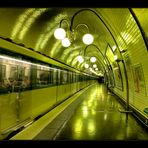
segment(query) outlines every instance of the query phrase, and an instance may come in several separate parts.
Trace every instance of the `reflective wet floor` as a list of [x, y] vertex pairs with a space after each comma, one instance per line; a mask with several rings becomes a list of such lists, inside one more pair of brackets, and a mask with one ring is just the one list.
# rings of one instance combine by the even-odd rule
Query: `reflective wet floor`
[[123, 113], [119, 112], [119, 108], [124, 109], [118, 100], [116, 96], [111, 93], [107, 91], [106, 87], [102, 84], [96, 84], [86, 91], [85, 95], [83, 95], [83, 100], [79, 105], [73, 115], [67, 123], [63, 127], [60, 133], [59, 133], [55, 136], [54, 140], [104, 140], [148, 140], [148, 133], [144, 127], [130, 114]]

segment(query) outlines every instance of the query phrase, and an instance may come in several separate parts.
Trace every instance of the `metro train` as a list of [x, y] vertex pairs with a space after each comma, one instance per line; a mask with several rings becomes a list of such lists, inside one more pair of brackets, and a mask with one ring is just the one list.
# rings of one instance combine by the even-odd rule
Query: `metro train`
[[95, 82], [96, 82], [96, 77], [92, 75], [89, 75], [85, 73], [77, 71], [77, 70], [57, 61], [56, 61], [22, 46], [20, 46], [12, 42], [6, 40], [0, 39], [0, 139], [6, 139], [11, 134], [16, 131], [36, 120], [40, 116], [46, 113], [51, 110], [72, 95], [82, 89]]

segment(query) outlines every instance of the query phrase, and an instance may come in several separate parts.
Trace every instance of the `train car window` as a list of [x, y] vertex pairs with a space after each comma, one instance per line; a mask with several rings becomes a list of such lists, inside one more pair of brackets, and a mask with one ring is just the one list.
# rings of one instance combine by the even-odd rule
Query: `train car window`
[[51, 69], [49, 69], [49, 81], [48, 85], [52, 85], [53, 83], [53, 70]]
[[82, 75], [80, 73], [80, 81], [83, 81]]
[[84, 81], [84, 78], [82, 74], [81, 77], [81, 81]]
[[6, 65], [2, 65], [1, 69], [2, 71], [1, 77], [4, 78], [6, 75]]
[[73, 83], [77, 82], [76, 81], [76, 73], [74, 71], [72, 76], [73, 78]]
[[18, 91], [16, 89], [18, 88], [16, 88], [18, 84], [18, 70], [17, 66], [13, 65], [9, 65], [10, 69], [9, 67], [7, 71], [9, 75], [8, 79], [10, 83], [10, 90], [11, 92], [16, 91]]
[[81, 80], [81, 76], [82, 75], [78, 74], [78, 82], [82, 81]]
[[73, 83], [73, 72], [70, 72], [70, 83]]
[[1, 93], [5, 93], [12, 92], [14, 87], [14, 82], [16, 82], [15, 79], [17, 75], [16, 76], [17, 72], [16, 74], [17, 68], [16, 66], [14, 70], [13, 68], [15, 67], [12, 68], [11, 66], [13, 66], [9, 64], [4, 62], [6, 65], [1, 67], [1, 73], [0, 71], [1, 75]]
[[77, 74], [76, 77], [76, 82], [80, 82], [80, 74]]
[[7, 77], [6, 76], [6, 65], [4, 65], [0, 64], [0, 85], [2, 82], [3, 78]]
[[19, 92], [17, 91], [22, 91], [30, 88], [30, 69], [31, 65], [23, 62], [24, 61], [19, 61], [21, 62], [15, 62], [15, 65], [11, 65], [10, 69], [9, 80], [11, 84], [12, 88], [12, 91]]
[[18, 67], [18, 79], [22, 80], [25, 75], [25, 67], [19, 66]]
[[63, 75], [62, 80], [62, 84], [66, 84], [67, 82], [68, 77], [67, 76], [67, 71], [65, 70], [61, 73], [63, 74], [62, 77]]
[[31, 85], [32, 89], [36, 88], [37, 86], [37, 80], [38, 82], [37, 77], [37, 66], [33, 65], [31, 65], [31, 71], [30, 75], [31, 79], [30, 77], [31, 81]]
[[26, 75], [25, 75], [22, 80], [22, 86], [23, 90], [31, 88], [30, 87], [30, 78], [29, 80], [30, 77]]
[[76, 82], [79, 82], [79, 74], [76, 73], [75, 75], [76, 77]]
[[80, 83], [82, 79], [81, 78], [81, 74], [79, 74], [79, 81]]
[[76, 75], [73, 71], [73, 83], [77, 82], [76, 81]]
[[61, 83], [61, 70], [59, 68], [57, 72], [58, 72], [58, 76], [57, 79], [58, 77], [57, 81], [59, 86]]
[[70, 71], [68, 71], [68, 79], [69, 83], [72, 83], [72, 72]]
[[6, 92], [7, 93], [8, 92], [7, 89], [9, 86], [9, 82], [6, 77], [6, 65], [4, 65], [0, 64], [0, 93], [5, 93]]
[[67, 71], [67, 80], [68, 78], [67, 82], [69, 83], [73, 83], [71, 81], [71, 71]]
[[61, 69], [60, 72], [60, 83], [58, 84], [63, 84], [63, 69]]
[[52, 69], [53, 73], [52, 78], [53, 76], [53, 83], [55, 86], [58, 82], [57, 80], [58, 78], [58, 70], [56, 69]]
[[37, 69], [37, 85], [42, 87], [43, 86], [47, 86], [49, 83], [49, 71], [47, 70], [41, 69]]
[[12, 65], [9, 72], [10, 74], [9, 80], [10, 79], [13, 80], [11, 79], [17, 80], [18, 76], [17, 67]]
[[15, 70], [14, 68], [13, 75], [11, 75], [9, 79], [11, 79], [9, 80], [14, 82], [12, 82], [14, 86], [14, 91], [19, 91], [19, 89], [21, 89], [22, 84], [25, 73], [25, 67], [23, 67], [19, 65], [20, 66], [15, 67], [17, 68]]
[[[27, 65], [26, 63], [25, 67], [23, 67], [22, 75], [19, 75], [21, 78], [22, 79], [22, 83], [21, 85], [23, 90], [27, 90], [27, 89], [30, 89], [30, 86], [31, 86], [31, 80], [30, 80], [30, 69], [31, 69], [31, 66], [29, 64]], [[22, 76], [22, 77], [21, 76]]]
[[67, 83], [70, 83], [70, 73], [71, 72], [67, 71]]

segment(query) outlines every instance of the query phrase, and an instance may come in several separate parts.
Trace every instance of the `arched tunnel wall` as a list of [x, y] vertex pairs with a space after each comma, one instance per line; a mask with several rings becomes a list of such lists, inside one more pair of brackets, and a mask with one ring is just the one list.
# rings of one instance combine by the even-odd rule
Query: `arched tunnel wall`
[[[86, 74], [89, 70], [84, 69], [83, 65], [77, 62], [76, 58], [80, 51], [87, 47], [82, 44], [78, 38], [74, 42], [71, 47], [66, 48], [62, 47], [60, 41], [54, 38], [54, 31], [59, 25], [60, 20], [64, 18], [72, 19], [74, 14], [78, 12], [82, 12], [81, 17], [77, 16], [76, 23], [80, 24], [87, 23], [94, 35], [95, 40], [93, 46], [87, 49], [87, 56], [92, 55], [96, 56], [98, 60], [99, 70], [104, 72], [105, 78], [105, 83], [111, 91], [120, 97], [126, 105], [128, 110], [130, 107], [143, 117], [146, 124], [148, 123], [148, 73], [148, 52], [147, 45], [148, 23], [147, 19], [143, 19], [148, 15], [148, 10], [144, 9], [140, 10], [136, 9], [120, 8], [82, 8], [60, 8], [62, 9], [54, 8], [0, 8], [0, 55], [7, 50], [13, 53], [37, 59], [43, 62], [58, 66], [62, 69], [74, 70], [77, 73]], [[0, 68], [1, 72], [0, 76], [2, 76], [2, 65]], [[118, 58], [115, 61], [114, 57], [116, 54]], [[74, 84], [76, 90], [78, 85]], [[67, 90], [65, 86], [64, 91]], [[56, 97], [56, 90], [55, 95]]]
[[[114, 36], [118, 45], [118, 47], [120, 50], [122, 49], [127, 51], [120, 52], [124, 61], [122, 62], [123, 61], [118, 62], [118, 69], [113, 69], [114, 75], [116, 76], [115, 81], [116, 85], [114, 89], [113, 89], [115, 93], [121, 97], [126, 103], [127, 101], [127, 89], [126, 91], [127, 84], [126, 86], [127, 81], [125, 80], [128, 78], [129, 104], [143, 114], [147, 116], [147, 114], [145, 114], [144, 109], [147, 108], [148, 104], [147, 94], [148, 86], [147, 87], [148, 76], [147, 55], [148, 57], [146, 45], [143, 38], [142, 34], [135, 20], [129, 10], [125, 11], [124, 14], [120, 19], [120, 21], [115, 21], [116, 18], [108, 18], [108, 22], [105, 24], [110, 24], [107, 26], [111, 29], [110, 30]], [[127, 21], [126, 26], [124, 23], [126, 19]], [[125, 14], [125, 12], [128, 14], [128, 18]], [[126, 78], [125, 73], [127, 73], [127, 78]], [[123, 64], [125, 64], [125, 70]], [[117, 73], [119, 74], [114, 74]]]

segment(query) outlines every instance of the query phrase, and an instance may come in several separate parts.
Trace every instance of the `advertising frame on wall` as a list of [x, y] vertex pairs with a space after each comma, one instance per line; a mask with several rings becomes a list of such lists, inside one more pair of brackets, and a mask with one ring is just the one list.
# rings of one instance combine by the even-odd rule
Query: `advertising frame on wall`
[[144, 75], [142, 65], [141, 63], [137, 63], [139, 64], [134, 64], [132, 67], [133, 76], [134, 84], [134, 92], [136, 93], [140, 93], [146, 95], [144, 96], [148, 95], [146, 93], [146, 88]]
[[116, 88], [117, 88], [122, 91], [123, 91], [123, 83], [122, 76], [119, 64], [117, 64], [117, 66], [113, 68], [115, 80], [115, 84]]

